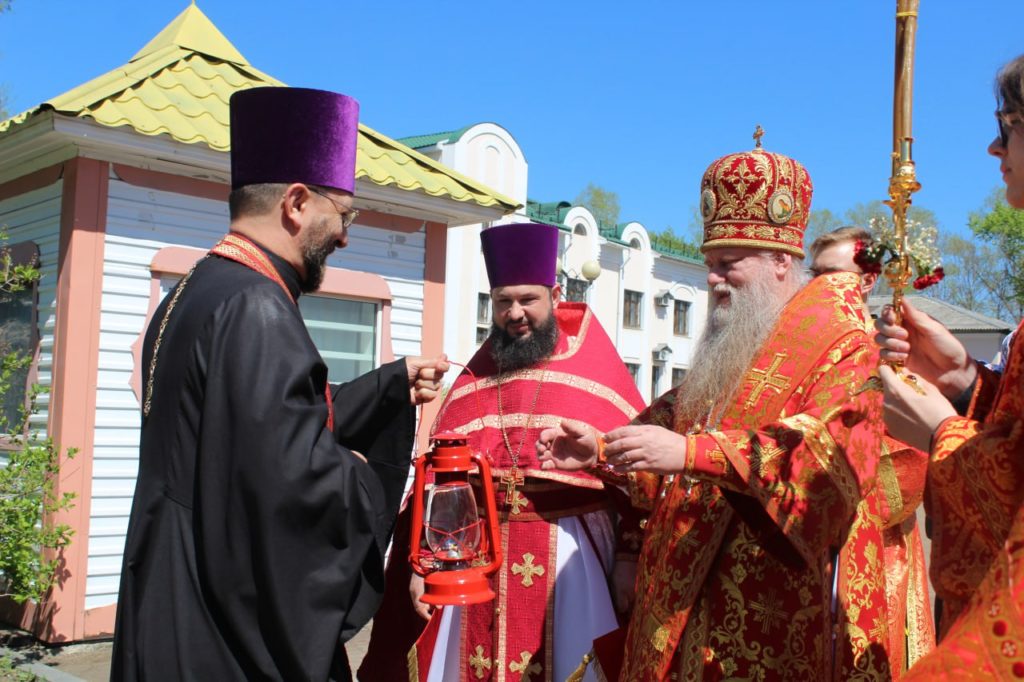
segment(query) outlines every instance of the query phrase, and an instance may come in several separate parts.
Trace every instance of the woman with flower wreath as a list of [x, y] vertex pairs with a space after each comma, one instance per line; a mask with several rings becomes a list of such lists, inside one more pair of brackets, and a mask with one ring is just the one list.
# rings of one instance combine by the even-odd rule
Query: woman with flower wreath
[[[883, 360], [902, 362], [916, 380], [916, 387], [905, 382], [888, 366], [879, 368], [886, 392], [886, 424], [896, 437], [930, 452], [925, 503], [933, 523], [931, 575], [936, 594], [943, 600], [939, 648], [914, 666], [905, 680], [1024, 679], [1024, 409], [1024, 355], [1019, 344], [1012, 344], [1001, 375], [973, 360], [959, 342], [938, 323], [904, 302], [902, 327], [896, 325], [892, 310], [885, 311], [877, 323]], [[1024, 210], [1024, 54], [1008, 63], [997, 76], [998, 134], [987, 151], [999, 159], [1009, 205]]]

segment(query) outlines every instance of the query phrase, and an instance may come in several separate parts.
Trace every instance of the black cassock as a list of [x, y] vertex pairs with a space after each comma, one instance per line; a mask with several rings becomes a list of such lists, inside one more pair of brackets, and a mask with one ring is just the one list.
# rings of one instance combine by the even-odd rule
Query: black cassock
[[[342, 645], [374, 615], [383, 591], [383, 557], [401, 498], [413, 444], [414, 419], [405, 360], [388, 364], [347, 384], [334, 387], [335, 433], [327, 431], [326, 367], [309, 336], [297, 308], [276, 282], [238, 263], [212, 255], [199, 264], [169, 316], [158, 353], [150, 415], [143, 419], [138, 476], [122, 568], [111, 676], [115, 680], [350, 679]], [[156, 311], [145, 338], [143, 360], [146, 377], [169, 295]], [[273, 254], [270, 259], [293, 295], [298, 296], [298, 274]], [[349, 449], [365, 454], [370, 464], [361, 462]]]

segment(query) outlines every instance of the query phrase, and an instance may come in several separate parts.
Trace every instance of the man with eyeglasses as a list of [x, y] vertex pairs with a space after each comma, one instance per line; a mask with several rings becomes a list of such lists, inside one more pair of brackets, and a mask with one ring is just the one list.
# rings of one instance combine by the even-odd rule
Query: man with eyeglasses
[[112, 680], [350, 680], [343, 644], [371, 618], [381, 599], [383, 559], [403, 490], [413, 446], [414, 405], [434, 399], [448, 362], [442, 357], [400, 359], [341, 386], [328, 383], [327, 369], [308, 333], [297, 306], [297, 298], [320, 287], [329, 253], [346, 245], [352, 221], [358, 103], [339, 93], [280, 87], [244, 90], [231, 98], [232, 191], [229, 198], [230, 232], [191, 270], [157, 308], [145, 336], [143, 410], [138, 477], [124, 554], [111, 673]]
[[[879, 370], [886, 387], [886, 423], [895, 436], [930, 453], [925, 500], [933, 524], [931, 576], [936, 595], [943, 600], [943, 610], [939, 622], [940, 646], [912, 668], [906, 680], [968, 680], [1024, 678], [1024, 456], [1024, 354], [1019, 343], [1012, 343], [1001, 376], [971, 358], [961, 344], [938, 323], [904, 302], [902, 326], [897, 326], [891, 310], [885, 311], [877, 323], [883, 359], [904, 362], [924, 393], [917, 392], [884, 366]], [[999, 160], [1009, 206], [1024, 210], [1024, 54], [1005, 65], [997, 77], [998, 135], [987, 148]]]

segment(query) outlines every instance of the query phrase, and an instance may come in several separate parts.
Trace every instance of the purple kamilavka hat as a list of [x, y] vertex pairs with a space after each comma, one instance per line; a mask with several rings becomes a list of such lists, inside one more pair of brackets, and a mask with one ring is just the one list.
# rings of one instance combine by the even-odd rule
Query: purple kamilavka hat
[[321, 90], [284, 87], [260, 87], [235, 92], [230, 99], [230, 120], [232, 188], [261, 183], [290, 183], [297, 182], [354, 192], [359, 103], [348, 96]]
[[558, 248], [558, 230], [555, 226], [533, 223], [520, 223], [501, 225], [485, 229], [481, 233], [481, 244], [491, 288], [524, 284], [554, 286], [556, 282], [556, 263]]

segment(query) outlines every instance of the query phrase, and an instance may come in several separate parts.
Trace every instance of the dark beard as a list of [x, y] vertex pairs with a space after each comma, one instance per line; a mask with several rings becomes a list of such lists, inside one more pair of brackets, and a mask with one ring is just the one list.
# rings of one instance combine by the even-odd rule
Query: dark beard
[[510, 336], [504, 329], [493, 324], [489, 338], [491, 342], [490, 352], [500, 372], [512, 371], [532, 366], [549, 357], [554, 351], [558, 338], [558, 326], [553, 312], [544, 323], [540, 323], [526, 338]]
[[302, 246], [302, 255], [305, 274], [300, 281], [300, 290], [304, 293], [310, 293], [319, 289], [325, 275], [327, 258], [335, 247], [335, 241], [330, 233], [328, 218], [323, 218], [316, 226]]

